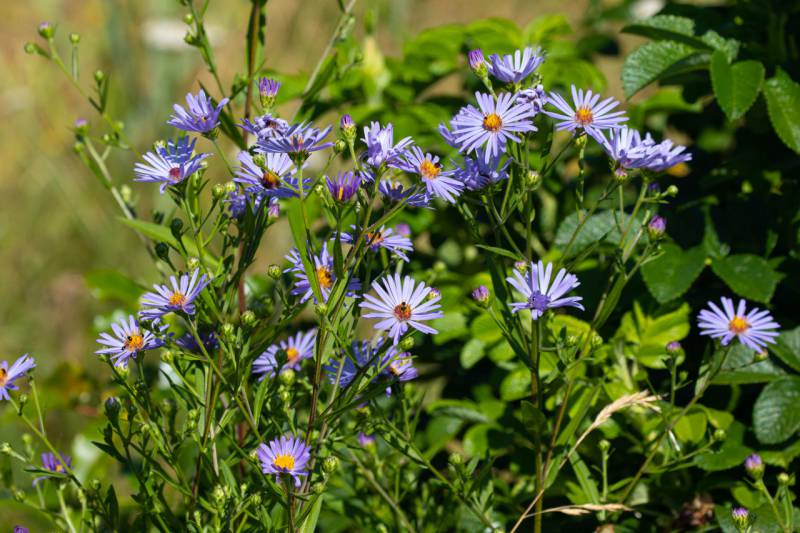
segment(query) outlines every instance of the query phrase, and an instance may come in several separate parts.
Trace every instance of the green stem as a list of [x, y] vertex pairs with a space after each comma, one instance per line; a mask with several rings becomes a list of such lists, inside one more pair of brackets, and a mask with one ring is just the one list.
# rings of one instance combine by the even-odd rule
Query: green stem
[[790, 533], [789, 529], [784, 523], [783, 518], [781, 514], [778, 510], [776, 503], [769, 490], [764, 483], [763, 479], [759, 479], [756, 483], [756, 487], [764, 494], [768, 501], [778, 524], [784, 533]]
[[[539, 371], [541, 340], [542, 328], [541, 324], [542, 316], [537, 320], [532, 318], [531, 325], [530, 354], [532, 367], [531, 374], [531, 391], [532, 403], [536, 406], [541, 414], [543, 410], [543, 400], [541, 392], [541, 387]], [[535, 485], [534, 490], [537, 494], [543, 491], [542, 450], [541, 431], [537, 429], [534, 436], [535, 460]], [[542, 519], [543, 497], [536, 502], [536, 514], [534, 520], [534, 533], [541, 533], [542, 529]]]
[[77, 532], [69, 516], [68, 510], [65, 501], [63, 497], [63, 489], [59, 488], [56, 492], [57, 492], [60, 508], [62, 512], [63, 516], [68, 528], [71, 533], [77, 533]]

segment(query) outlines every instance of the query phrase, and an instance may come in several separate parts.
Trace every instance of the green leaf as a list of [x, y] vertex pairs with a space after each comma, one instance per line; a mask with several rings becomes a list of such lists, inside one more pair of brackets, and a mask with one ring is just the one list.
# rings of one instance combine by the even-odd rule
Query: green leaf
[[478, 316], [472, 323], [470, 327], [470, 333], [473, 338], [481, 340], [487, 344], [491, 344], [501, 339], [503, 335], [499, 327], [488, 313], [485, 313]]
[[731, 348], [726, 358], [721, 371], [713, 380], [713, 384], [719, 385], [764, 383], [776, 380], [787, 375], [783, 370], [768, 359], [763, 361], [754, 362], [754, 351], [743, 345], [737, 344]]
[[800, 85], [791, 79], [787, 73], [778, 67], [775, 77], [766, 81], [764, 89], [770, 121], [779, 138], [793, 151], [800, 153]]
[[632, 345], [632, 355], [643, 365], [652, 368], [665, 368], [666, 346], [669, 342], [681, 340], [687, 336], [690, 330], [689, 319], [690, 308], [685, 302], [677, 310], [657, 316], [649, 316], [644, 313], [638, 301], [634, 301], [634, 310], [623, 315], [616, 337], [623, 337], [626, 342]]
[[624, 33], [628, 33], [647, 37], [653, 40], [668, 40], [681, 41], [687, 38], [693, 38], [690, 42], [694, 42], [694, 33], [695, 25], [693, 20], [689, 18], [671, 15], [657, 15], [624, 27], [621, 31]]
[[590, 245], [602, 240], [606, 235], [610, 233], [615, 226], [614, 215], [613, 211], [605, 211], [592, 215], [579, 229], [578, 226], [586, 213], [573, 213], [568, 216], [562, 221], [557, 230], [555, 238], [555, 244], [560, 247], [564, 248], [573, 240], [569, 252], [574, 255]]
[[675, 425], [674, 430], [679, 439], [686, 442], [697, 443], [703, 440], [706, 430], [708, 421], [705, 412], [701, 410], [696, 410], [683, 416]]
[[506, 257], [515, 261], [523, 259], [512, 252], [504, 249], [486, 245], [478, 244], [477, 243], [476, 247], [489, 251], [493, 253], [501, 256]]
[[443, 317], [433, 320], [431, 326], [439, 332], [434, 338], [435, 344], [442, 344], [448, 341], [465, 336], [468, 332], [466, 318], [461, 312], [452, 312], [445, 314]]
[[687, 291], [703, 270], [705, 263], [705, 252], [701, 245], [685, 251], [675, 244], [668, 243], [661, 246], [663, 254], [642, 266], [642, 275], [649, 291], [658, 302], [664, 303], [679, 297]]
[[126, 304], [135, 305], [138, 299], [146, 290], [145, 288], [126, 276], [116, 271], [110, 270], [95, 270], [86, 275], [85, 280], [88, 286], [92, 291], [95, 297], [101, 300], [108, 299], [113, 299], [118, 300]]
[[177, 241], [168, 227], [162, 225], [135, 219], [131, 219], [120, 217], [119, 220], [124, 224], [139, 232], [152, 240], [165, 243], [172, 247], [177, 249], [179, 246]]
[[764, 78], [765, 69], [759, 61], [743, 61], [730, 66], [724, 52], [716, 51], [712, 56], [710, 64], [711, 79], [714, 93], [718, 103], [730, 120], [735, 120], [743, 116], [755, 101], [760, 91]]
[[753, 423], [756, 436], [760, 442], [767, 444], [775, 444], [785, 441], [794, 435], [800, 427], [800, 411], [797, 407], [800, 402], [800, 377], [790, 377], [775, 381], [765, 386], [754, 404], [753, 413]]
[[797, 327], [792, 330], [784, 331], [777, 339], [776, 345], [771, 348], [771, 351], [785, 363], [796, 371], [800, 372], [800, 327]]
[[507, 401], [517, 400], [528, 396], [530, 392], [530, 371], [525, 367], [519, 367], [507, 375], [500, 384], [500, 395], [502, 400]]
[[480, 411], [478, 406], [475, 403], [465, 400], [445, 399], [441, 399], [433, 402], [427, 406], [428, 413], [433, 415], [450, 417], [465, 421], [483, 423], [488, 421], [487, 417]]
[[468, 369], [473, 366], [484, 357], [486, 343], [482, 340], [473, 338], [468, 341], [462, 348], [460, 355], [460, 362], [463, 368]]
[[762, 257], [750, 254], [738, 254], [712, 260], [712, 270], [737, 294], [748, 299], [763, 303], [768, 303], [774, 292], [780, 278], [769, 263]]
[[[638, 47], [625, 59], [621, 76], [625, 95], [629, 98], [651, 83], [669, 75], [696, 68], [704, 61], [708, 53], [698, 53], [696, 48], [682, 43], [671, 41], [657, 41], [647, 43]], [[694, 56], [693, 61], [687, 61]]]
[[704, 452], [695, 456], [693, 461], [695, 465], [703, 470], [711, 472], [725, 470], [736, 467], [740, 468], [744, 460], [753, 450], [744, 445], [745, 426], [738, 422], [733, 422], [727, 429], [727, 436], [718, 450]]

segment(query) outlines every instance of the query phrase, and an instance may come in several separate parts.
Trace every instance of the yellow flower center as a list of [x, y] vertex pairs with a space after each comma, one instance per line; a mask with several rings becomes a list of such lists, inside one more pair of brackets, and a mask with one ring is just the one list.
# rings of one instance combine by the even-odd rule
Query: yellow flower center
[[381, 231], [375, 232], [368, 232], [367, 237], [368, 245], [375, 246], [379, 244], [384, 240], [383, 235]]
[[273, 467], [289, 470], [293, 469], [295, 464], [295, 460], [293, 456], [288, 454], [284, 454], [276, 456], [273, 462]]
[[590, 108], [584, 106], [577, 109], [575, 115], [575, 119], [580, 125], [585, 126], [591, 124], [593, 121], [593, 114]]
[[55, 467], [54, 471], [58, 473], [62, 473], [64, 472], [64, 468], [62, 464], [61, 463], [57, 463], [55, 466]]
[[321, 266], [317, 268], [316, 273], [317, 279], [320, 287], [327, 289], [331, 288], [333, 284], [333, 275], [329, 269], [325, 266]]
[[8, 373], [7, 370], [0, 368], [0, 387], [4, 387], [6, 385], [8, 377]]
[[286, 351], [288, 362], [291, 362], [290, 363], [294, 361], [298, 358], [300, 354], [296, 347], [289, 347]]
[[125, 340], [124, 345], [125, 349], [130, 352], [134, 352], [138, 351], [142, 349], [144, 345], [144, 339], [142, 335], [138, 333], [134, 333], [127, 336]]
[[412, 312], [412, 307], [405, 302], [402, 302], [394, 308], [394, 316], [399, 320], [405, 321], [410, 319]]
[[441, 171], [441, 165], [433, 162], [429, 159], [425, 159], [420, 165], [419, 169], [421, 174], [424, 179], [434, 179], [438, 176]]
[[170, 306], [177, 307], [181, 306], [185, 303], [186, 299], [185, 295], [178, 291], [175, 291], [170, 297], [168, 302]]
[[729, 330], [733, 333], [737, 335], [743, 333], [748, 330], [750, 326], [746, 319], [740, 316], [736, 315], [729, 323]]
[[388, 368], [389, 371], [393, 376], [398, 377], [400, 376], [400, 371], [396, 365], [395, 363], [391, 363]]
[[265, 170], [262, 176], [262, 184], [265, 188], [269, 189], [273, 189], [277, 187], [280, 183], [280, 179], [277, 174], [276, 174], [270, 170]]
[[483, 124], [483, 128], [488, 131], [495, 132], [501, 128], [503, 124], [501, 117], [495, 113], [492, 113], [484, 117]]

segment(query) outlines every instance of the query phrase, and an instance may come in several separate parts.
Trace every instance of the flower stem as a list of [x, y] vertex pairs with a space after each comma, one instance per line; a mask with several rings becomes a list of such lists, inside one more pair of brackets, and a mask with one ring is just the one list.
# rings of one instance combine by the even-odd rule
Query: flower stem
[[[543, 409], [543, 400], [541, 392], [541, 387], [539, 371], [542, 325], [540, 316], [540, 321], [532, 318], [531, 325], [530, 354], [532, 367], [531, 368], [531, 394], [532, 402], [541, 413]], [[538, 494], [543, 488], [542, 453], [541, 428], [536, 428], [534, 435], [534, 445], [535, 461], [534, 465], [535, 473], [535, 481], [534, 492]], [[543, 498], [539, 498], [536, 504], [536, 514], [534, 520], [534, 533], [541, 533], [542, 529], [542, 520]]]

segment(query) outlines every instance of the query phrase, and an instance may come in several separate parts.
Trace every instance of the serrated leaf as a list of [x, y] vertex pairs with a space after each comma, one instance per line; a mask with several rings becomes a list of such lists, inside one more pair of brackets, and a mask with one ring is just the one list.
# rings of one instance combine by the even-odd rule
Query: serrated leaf
[[685, 251], [675, 244], [669, 243], [662, 245], [662, 255], [642, 266], [642, 275], [649, 291], [658, 302], [664, 303], [679, 297], [687, 291], [703, 270], [705, 263], [705, 252], [701, 245]]
[[766, 81], [764, 89], [770, 120], [775, 131], [781, 140], [793, 151], [800, 153], [800, 85], [791, 79], [787, 73], [778, 67], [775, 77]]
[[624, 27], [621, 31], [624, 33], [630, 33], [650, 38], [654, 40], [675, 40], [679, 41], [687, 37], [694, 37], [695, 22], [692, 19], [685, 17], [670, 15], [657, 15]]
[[800, 402], [800, 377], [790, 377], [775, 381], [769, 384], [762, 390], [753, 407], [753, 423], [756, 436], [760, 442], [767, 444], [775, 444], [785, 441], [794, 435], [800, 427], [800, 411], [797, 407]]
[[750, 254], [736, 254], [712, 261], [712, 270], [737, 294], [748, 299], [763, 303], [768, 303], [774, 292], [780, 278], [769, 263], [762, 257]]
[[721, 51], [716, 51], [712, 56], [710, 64], [711, 79], [714, 93], [718, 103], [725, 113], [729, 120], [735, 120], [743, 116], [754, 103], [760, 91], [764, 78], [764, 67], [759, 61], [744, 61], [729, 65], [726, 55]]
[[671, 41], [658, 41], [647, 43], [638, 47], [625, 59], [621, 76], [625, 95], [629, 98], [651, 83], [667, 75], [675, 73], [680, 70], [679, 64], [693, 56], [698, 55], [696, 48], [682, 43]]
[[800, 372], [800, 327], [797, 327], [792, 330], [784, 331], [776, 340], [776, 344], [771, 348], [771, 352], [777, 356], [785, 363], [795, 370]]

